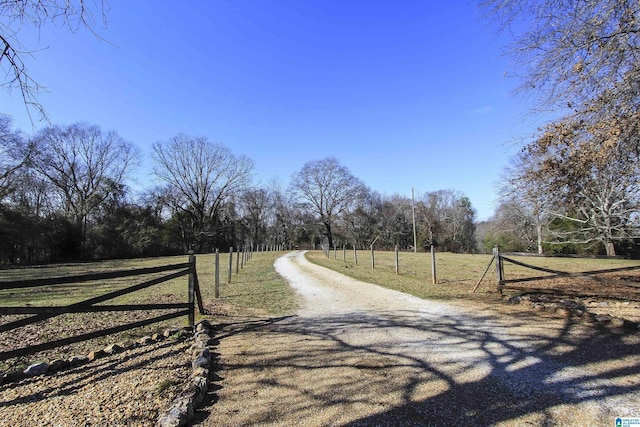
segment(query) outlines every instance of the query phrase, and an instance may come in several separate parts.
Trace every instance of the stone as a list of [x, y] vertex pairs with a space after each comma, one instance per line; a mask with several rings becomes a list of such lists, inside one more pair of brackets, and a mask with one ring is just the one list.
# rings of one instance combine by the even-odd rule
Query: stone
[[195, 355], [194, 354], [194, 359], [192, 363], [192, 369], [196, 369], [197, 367], [201, 367], [208, 368], [210, 365], [211, 356], [210, 355], [210, 349], [206, 348], [199, 353]]
[[572, 315], [572, 311], [568, 308], [563, 307], [559, 307], [554, 311], [563, 317], [566, 318], [570, 318]]
[[179, 418], [172, 415], [166, 415], [162, 417], [161, 417], [156, 424], [157, 427], [178, 427], [182, 425]]
[[89, 361], [88, 357], [74, 356], [68, 359], [69, 366], [78, 366], [85, 363]]
[[105, 353], [110, 355], [118, 353], [123, 351], [124, 349], [124, 347], [119, 344], [112, 344], [108, 346], [104, 349], [104, 351]]
[[143, 336], [145, 337], [141, 337], [138, 341], [139, 344], [144, 345], [149, 344], [154, 341], [153, 340], [151, 336]]
[[103, 350], [97, 350], [89, 352], [88, 356], [87, 356], [89, 361], [93, 361], [106, 355], [108, 354]]
[[610, 322], [613, 327], [620, 328], [624, 327], [625, 323], [624, 319], [613, 317]]
[[600, 314], [595, 316], [595, 319], [597, 322], [604, 323], [608, 322], [612, 320], [612, 316], [611, 316], [607, 314]]
[[34, 376], [43, 374], [47, 372], [49, 368], [49, 365], [43, 362], [39, 362], [41, 363], [36, 363], [29, 366], [23, 371], [24, 374], [28, 376]]
[[49, 365], [49, 371], [57, 371], [65, 367], [65, 366], [68, 362], [61, 359], [56, 359], [52, 361], [51, 361]]
[[154, 333], [151, 337], [153, 341], [159, 341], [165, 338], [164, 335], [158, 333]]

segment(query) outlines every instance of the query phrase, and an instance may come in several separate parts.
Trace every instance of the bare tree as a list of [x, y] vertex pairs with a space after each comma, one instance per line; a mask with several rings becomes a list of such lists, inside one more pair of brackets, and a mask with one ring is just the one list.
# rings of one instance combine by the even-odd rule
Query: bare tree
[[13, 178], [20, 168], [26, 165], [30, 154], [30, 150], [26, 140], [18, 131], [14, 131], [11, 127], [11, 120], [6, 116], [0, 115], [0, 201], [15, 189], [16, 182]]
[[358, 178], [354, 177], [348, 169], [340, 164], [336, 158], [328, 158], [306, 163], [301, 170], [293, 175], [291, 186], [292, 190], [298, 197], [305, 209], [320, 217], [329, 246], [333, 246], [333, 232], [332, 227], [336, 217], [347, 209], [366, 193], [366, 187]]
[[[505, 168], [499, 190], [500, 198], [502, 202], [500, 212], [495, 213], [497, 218], [513, 236], [519, 236], [521, 241], [525, 242], [530, 239], [530, 226], [533, 219], [536, 232], [537, 252], [543, 254], [544, 230], [550, 219], [549, 211], [554, 199], [554, 195], [558, 192], [553, 190], [548, 179], [541, 179], [537, 172], [540, 167], [540, 158], [532, 153], [530, 149], [525, 148], [512, 158], [510, 167]], [[522, 231], [516, 229], [519, 225], [523, 227]], [[526, 250], [530, 250], [528, 243]]]
[[198, 252], [203, 250], [206, 238], [214, 233], [222, 211], [224, 202], [233, 194], [246, 188], [249, 184], [253, 168], [253, 162], [245, 156], [237, 156], [228, 148], [220, 144], [210, 142], [204, 137], [197, 137], [181, 134], [165, 142], [160, 142], [153, 145], [153, 155], [156, 162], [154, 173], [170, 187], [170, 194], [174, 194], [173, 205], [191, 220], [191, 226]]
[[123, 139], [114, 131], [103, 132], [98, 126], [81, 123], [65, 126], [54, 126], [46, 128], [39, 132], [34, 139], [35, 147], [32, 164], [34, 168], [54, 186], [66, 213], [78, 226], [80, 234], [81, 257], [85, 256], [85, 248], [88, 218], [109, 196], [110, 192], [123, 184], [128, 174], [135, 165], [136, 151], [133, 145]]
[[25, 27], [41, 28], [44, 24], [49, 22], [59, 24], [74, 32], [81, 28], [85, 28], [94, 33], [95, 21], [97, 14], [106, 23], [106, 11], [108, 7], [106, 0], [0, 0], [0, 67], [5, 73], [5, 80], [0, 82], [0, 86], [8, 90], [17, 89], [20, 93], [30, 116], [30, 108], [35, 109], [43, 119], [46, 119], [46, 113], [44, 108], [37, 99], [42, 87], [30, 74], [26, 65], [25, 58], [33, 54], [33, 48], [25, 47], [20, 40], [21, 30]]
[[509, 50], [520, 66], [523, 79], [522, 89], [528, 91], [533, 90], [542, 95], [545, 104], [563, 108], [574, 108], [589, 104], [597, 98], [606, 95], [610, 99], [615, 99], [634, 109], [637, 104], [640, 69], [640, 9], [636, 0], [606, 0], [570, 1], [542, 0], [538, 1], [520, 0], [485, 0], [481, 2], [488, 18], [499, 23], [500, 29], [514, 35], [515, 39]]

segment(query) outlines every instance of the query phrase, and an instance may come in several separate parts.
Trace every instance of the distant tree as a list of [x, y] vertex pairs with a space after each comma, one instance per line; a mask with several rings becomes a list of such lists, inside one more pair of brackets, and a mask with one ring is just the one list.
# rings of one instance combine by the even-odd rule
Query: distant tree
[[19, 169], [26, 165], [30, 154], [30, 150], [27, 142], [20, 132], [12, 129], [11, 124], [11, 120], [8, 116], [0, 115], [0, 202], [10, 193], [16, 189], [16, 181], [14, 178]]
[[0, 16], [2, 20], [0, 24], [0, 68], [5, 72], [5, 79], [0, 82], [0, 86], [9, 90], [18, 89], [29, 112], [32, 107], [40, 114], [42, 118], [46, 118], [45, 110], [36, 97], [42, 88], [31, 75], [26, 67], [25, 57], [33, 55], [33, 50], [24, 46], [21, 40], [21, 30], [26, 27], [39, 29], [46, 23], [60, 24], [73, 32], [79, 29], [84, 28], [94, 33], [95, 18], [98, 13], [102, 21], [106, 22], [107, 1], [68, 0], [64, 1], [54, 0], [0, 0]]
[[533, 224], [535, 230], [537, 243], [537, 253], [543, 254], [544, 229], [550, 220], [550, 211], [553, 203], [557, 200], [556, 191], [553, 191], [548, 179], [540, 179], [539, 171], [542, 159], [526, 147], [511, 159], [511, 165], [505, 169], [499, 189], [501, 203], [498, 207], [494, 221], [498, 222], [514, 241], [513, 245], [524, 246], [520, 251], [532, 251], [529, 240], [531, 236], [531, 225]]
[[51, 184], [55, 192], [52, 196], [58, 196], [63, 213], [72, 220], [78, 231], [80, 252], [79, 256], [84, 257], [88, 255], [85, 251], [88, 221], [90, 217], [109, 196], [111, 192], [122, 184], [135, 165], [136, 148], [113, 131], [104, 132], [97, 126], [84, 123], [78, 123], [66, 126], [54, 126], [48, 127], [39, 132], [34, 139], [35, 148], [32, 163], [35, 170]]
[[380, 229], [380, 222], [382, 218], [382, 212], [383, 198], [378, 192], [368, 192], [364, 197], [357, 201], [354, 207], [347, 212], [344, 219], [346, 224], [347, 232], [352, 241], [353, 246], [357, 248], [366, 248], [377, 236]]
[[419, 210], [419, 217], [422, 223], [421, 240], [424, 244], [434, 244], [445, 251], [466, 253], [475, 251], [475, 212], [469, 199], [461, 193], [454, 190], [441, 190], [433, 192], [426, 193], [422, 200]]
[[348, 169], [340, 164], [336, 158], [327, 158], [322, 160], [307, 162], [302, 169], [293, 175], [291, 185], [292, 191], [296, 194], [302, 205], [308, 211], [319, 217], [330, 248], [334, 243], [333, 226], [337, 216], [344, 212], [356, 203], [367, 191], [366, 187], [358, 178], [354, 177]]
[[237, 156], [228, 148], [220, 144], [210, 142], [204, 137], [196, 137], [180, 134], [164, 142], [153, 144], [153, 156], [156, 163], [154, 173], [168, 185], [167, 200], [180, 215], [182, 231], [191, 235], [184, 238], [193, 243], [197, 251], [203, 251], [206, 245], [220, 230], [223, 225], [227, 226], [225, 218], [224, 204], [234, 194], [239, 194], [248, 187], [253, 169], [253, 162], [245, 156]]
[[241, 216], [241, 221], [247, 232], [250, 244], [263, 244], [267, 239], [268, 220], [273, 206], [274, 201], [272, 195], [267, 189], [261, 188], [251, 188], [244, 191], [236, 198], [237, 202], [237, 206]]
[[533, 252], [538, 251], [538, 247], [542, 247], [541, 234], [538, 234], [538, 226], [539, 222], [535, 213], [530, 209], [530, 205], [520, 203], [522, 199], [517, 196], [511, 199], [504, 198], [497, 207], [494, 215], [485, 224], [485, 229], [482, 242], [486, 250], [490, 250], [495, 246], [499, 246], [501, 250], [509, 252]]

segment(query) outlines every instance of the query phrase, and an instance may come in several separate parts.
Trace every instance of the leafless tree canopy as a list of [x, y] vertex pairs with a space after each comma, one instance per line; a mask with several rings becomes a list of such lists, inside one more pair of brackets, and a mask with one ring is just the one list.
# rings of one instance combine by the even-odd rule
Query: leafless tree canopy
[[333, 237], [332, 228], [334, 217], [347, 209], [366, 193], [366, 187], [358, 178], [354, 177], [348, 169], [340, 164], [336, 158], [327, 158], [325, 159], [306, 163], [301, 170], [292, 177], [291, 187], [308, 210], [319, 216], [325, 230], [329, 245], [333, 247]]
[[202, 246], [203, 238], [214, 224], [210, 222], [220, 218], [220, 211], [224, 203], [233, 193], [238, 192], [249, 186], [251, 176], [253, 169], [253, 162], [245, 156], [237, 156], [228, 148], [220, 144], [209, 142], [205, 137], [197, 137], [181, 134], [165, 142], [160, 142], [153, 145], [154, 157], [157, 164], [154, 170], [155, 175], [167, 184], [173, 197], [172, 203], [174, 207], [193, 217], [194, 231], [199, 237], [198, 245]]
[[545, 0], [528, 1], [524, 0], [486, 0], [481, 3], [487, 16], [499, 24], [500, 29], [514, 35], [515, 39], [509, 50], [521, 68], [520, 72], [523, 78], [523, 89], [539, 91], [547, 104], [563, 107], [580, 107], [604, 95], [628, 103], [637, 99], [640, 73], [640, 6], [636, 0], [613, 0], [567, 1]]
[[21, 30], [25, 27], [41, 28], [45, 23], [50, 22], [61, 24], [73, 32], [83, 28], [95, 33], [96, 19], [106, 23], [107, 0], [0, 0], [0, 67], [5, 74], [0, 84], [3, 89], [12, 90], [16, 89], [21, 95], [29, 113], [34, 108], [42, 118], [46, 118], [45, 110], [38, 100], [38, 94], [44, 89], [29, 72], [24, 59], [33, 54], [33, 47], [24, 46], [21, 40]]

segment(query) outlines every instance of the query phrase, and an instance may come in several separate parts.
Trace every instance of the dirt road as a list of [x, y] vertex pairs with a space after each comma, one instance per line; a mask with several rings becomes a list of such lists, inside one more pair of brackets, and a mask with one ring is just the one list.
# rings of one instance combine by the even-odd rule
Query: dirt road
[[295, 252], [278, 259], [276, 269], [299, 292], [301, 307], [296, 316], [277, 318], [233, 318], [219, 331], [217, 347], [218, 363], [210, 404], [197, 414], [197, 423], [208, 426], [263, 425], [346, 425], [431, 425], [435, 426], [466, 425], [540, 425], [613, 426], [617, 416], [640, 416], [640, 338], [638, 333], [604, 331], [560, 318], [532, 316], [522, 312], [506, 313], [488, 305], [450, 304], [427, 301], [351, 279], [306, 261], [302, 252]]

